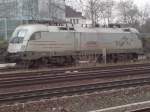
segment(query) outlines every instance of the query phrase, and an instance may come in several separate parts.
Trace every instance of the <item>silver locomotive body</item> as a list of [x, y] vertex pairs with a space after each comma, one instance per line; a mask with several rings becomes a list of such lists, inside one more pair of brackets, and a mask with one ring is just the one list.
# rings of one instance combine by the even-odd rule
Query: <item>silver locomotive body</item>
[[11, 58], [19, 59], [24, 60], [38, 60], [42, 58], [47, 58], [45, 59], [51, 60], [54, 56], [56, 60], [61, 61], [62, 57], [66, 59], [66, 57], [70, 57], [76, 59], [83, 55], [86, 56], [96, 55], [97, 57], [98, 58], [103, 56], [103, 51], [105, 50], [109, 56], [119, 54], [124, 55], [124, 54], [135, 55], [142, 53], [142, 43], [140, 39], [138, 37], [138, 31], [132, 28], [72, 28], [56, 26], [36, 25], [24, 25], [26, 26], [21, 26], [16, 29], [10, 41], [8, 49], [8, 53], [9, 53]]

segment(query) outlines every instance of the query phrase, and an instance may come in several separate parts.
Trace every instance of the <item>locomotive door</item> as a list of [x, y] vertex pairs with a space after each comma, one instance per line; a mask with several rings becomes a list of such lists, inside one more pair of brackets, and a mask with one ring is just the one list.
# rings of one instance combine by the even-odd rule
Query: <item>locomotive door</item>
[[81, 33], [79, 32], [74, 32], [74, 43], [75, 51], [77, 51], [77, 52], [81, 50], [81, 38], [80, 37]]

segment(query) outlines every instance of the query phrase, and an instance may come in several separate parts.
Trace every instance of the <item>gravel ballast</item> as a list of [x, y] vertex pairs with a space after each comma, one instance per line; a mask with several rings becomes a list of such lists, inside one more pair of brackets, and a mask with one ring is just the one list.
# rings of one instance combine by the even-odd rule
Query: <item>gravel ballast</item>
[[124, 89], [107, 91], [102, 92], [98, 92], [80, 95], [68, 96], [60, 97], [58, 98], [42, 99], [39, 101], [31, 101], [24, 103], [18, 103], [10, 105], [6, 105], [0, 106], [0, 112], [86, 112], [94, 110], [97, 110], [105, 108], [123, 105], [139, 102], [146, 101], [150, 100], [150, 86], [146, 86], [144, 87], [140, 87]]

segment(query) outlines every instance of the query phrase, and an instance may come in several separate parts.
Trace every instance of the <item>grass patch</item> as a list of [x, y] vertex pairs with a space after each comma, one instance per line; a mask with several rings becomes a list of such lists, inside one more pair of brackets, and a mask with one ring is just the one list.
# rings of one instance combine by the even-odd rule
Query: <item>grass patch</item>
[[3, 49], [7, 48], [8, 44], [8, 42], [3, 40], [0, 40], [0, 49], [5, 48]]

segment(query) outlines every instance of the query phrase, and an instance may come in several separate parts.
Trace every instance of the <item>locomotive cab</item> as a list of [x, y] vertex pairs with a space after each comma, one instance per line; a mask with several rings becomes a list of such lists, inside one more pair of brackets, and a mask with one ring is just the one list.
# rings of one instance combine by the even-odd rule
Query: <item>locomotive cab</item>
[[12, 35], [12, 37], [10, 39], [8, 48], [8, 52], [11, 53], [15, 53], [24, 52], [26, 51], [26, 47], [27, 47], [29, 41], [34, 33], [41, 31], [47, 31], [47, 27], [43, 25], [23, 25], [25, 26], [20, 26], [17, 28], [16, 29]]
[[17, 27], [12, 35], [11, 39], [10, 37], [8, 48], [7, 51], [8, 53], [6, 57], [6, 61], [10, 61], [12, 62], [16, 61], [15, 62], [19, 60], [23, 60], [21, 59], [24, 58], [29, 54], [26, 53], [31, 53], [27, 51], [28, 45], [30, 41], [31, 40], [33, 39], [33, 35], [37, 32], [42, 31], [47, 31], [47, 27], [43, 25], [38, 25], [38, 24], [36, 25], [25, 25]]
[[13, 34], [12, 37], [9, 42], [8, 51], [8, 52], [12, 53], [23, 52], [25, 49], [26, 43], [25, 38], [27, 34], [28, 30], [26, 29], [18, 29], [20, 30], [16, 30]]

